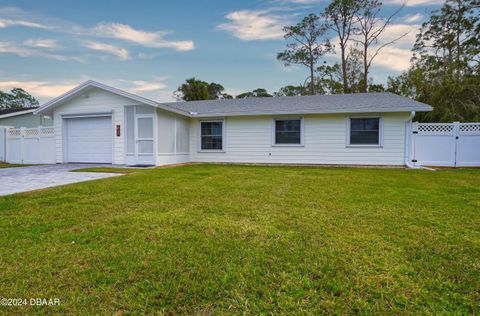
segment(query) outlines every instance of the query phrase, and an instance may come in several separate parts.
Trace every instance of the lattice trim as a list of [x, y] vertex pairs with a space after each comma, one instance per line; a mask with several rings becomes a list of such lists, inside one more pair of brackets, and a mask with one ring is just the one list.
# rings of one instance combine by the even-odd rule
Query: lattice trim
[[459, 129], [460, 132], [469, 133], [480, 133], [480, 123], [469, 124], [467, 123], [465, 124], [460, 124]]
[[19, 129], [8, 129], [8, 136], [14, 137], [17, 136], [21, 136], [21, 130]]
[[418, 127], [418, 131], [421, 133], [452, 133], [454, 129], [454, 128], [453, 124], [419, 124]]
[[25, 129], [25, 136], [29, 137], [30, 136], [38, 136], [39, 134], [39, 130], [35, 128], [36, 129]]
[[55, 128], [51, 127], [40, 128], [41, 135], [53, 135], [54, 133], [54, 129]]

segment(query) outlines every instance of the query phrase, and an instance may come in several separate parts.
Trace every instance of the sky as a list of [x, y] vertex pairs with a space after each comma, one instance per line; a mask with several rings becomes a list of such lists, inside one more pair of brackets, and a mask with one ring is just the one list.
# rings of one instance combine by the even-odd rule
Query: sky
[[[228, 93], [234, 95], [257, 88], [263, 88], [273, 92], [286, 85], [304, 83], [308, 70], [300, 66], [286, 67], [276, 59], [276, 54], [284, 49], [287, 42], [283, 37], [282, 26], [295, 24], [309, 13], [321, 13], [329, 0], [196, 0], [157, 1], [93, 0], [72, 1], [2, 0], [0, 7], [0, 90], [6, 91], [14, 87], [20, 87], [28, 91], [43, 103], [90, 79], [159, 101], [173, 101], [173, 91], [188, 78], [195, 77], [203, 80], [222, 84]], [[386, 31], [379, 45], [407, 32], [407, 35], [394, 44], [383, 49], [374, 62], [371, 75], [376, 83], [385, 83], [388, 75], [395, 75], [408, 68], [412, 46], [421, 23], [427, 20], [430, 12], [441, 7], [442, 0], [409, 0]], [[402, 5], [403, 0], [384, 0], [384, 16], [392, 13]], [[325, 57], [327, 62], [339, 61], [337, 53]]]

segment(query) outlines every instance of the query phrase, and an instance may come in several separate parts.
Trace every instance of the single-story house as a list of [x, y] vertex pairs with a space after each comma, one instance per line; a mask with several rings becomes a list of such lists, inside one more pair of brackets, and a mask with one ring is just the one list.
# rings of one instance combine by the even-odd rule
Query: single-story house
[[39, 107], [28, 107], [30, 108], [6, 109], [0, 109], [0, 126], [6, 126], [18, 128], [23, 127], [31, 128], [35, 128], [41, 126], [53, 126], [53, 121], [50, 117], [40, 114], [34, 114], [35, 110]]
[[412, 119], [416, 111], [432, 111], [431, 106], [391, 93], [372, 93], [258, 98], [161, 103], [93, 81], [88, 81], [41, 106], [34, 113], [53, 116], [55, 129], [56, 162], [108, 163], [132, 165], [161, 165], [192, 162], [330, 164], [375, 165], [409, 165], [409, 148]]

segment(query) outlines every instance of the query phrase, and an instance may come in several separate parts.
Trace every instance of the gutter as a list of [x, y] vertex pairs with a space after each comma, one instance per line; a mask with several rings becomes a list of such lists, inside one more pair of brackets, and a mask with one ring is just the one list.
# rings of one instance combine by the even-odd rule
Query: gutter
[[27, 114], [35, 112], [36, 109], [28, 109], [30, 110], [26, 110], [14, 112], [6, 114], [0, 115], [0, 119], [8, 118], [9, 117], [13, 117], [15, 116]]
[[415, 115], [415, 111], [411, 111], [411, 112], [408, 118], [406, 119], [405, 124], [405, 148], [404, 153], [405, 151], [404, 161], [407, 168], [415, 169], [419, 169], [422, 167], [412, 164], [412, 163], [410, 159], [410, 150], [412, 146], [411, 142], [412, 128], [412, 120]]

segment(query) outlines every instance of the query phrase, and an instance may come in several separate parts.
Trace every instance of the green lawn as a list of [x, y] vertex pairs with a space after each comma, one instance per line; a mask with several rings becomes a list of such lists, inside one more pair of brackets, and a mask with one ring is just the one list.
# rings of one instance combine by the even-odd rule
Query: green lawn
[[0, 161], [0, 168], [7, 168], [16, 167], [25, 166], [27, 165], [15, 164], [11, 164], [4, 162]]
[[480, 170], [447, 170], [434, 172], [417, 170], [206, 165], [192, 165], [174, 168], [135, 170], [124, 176], [54, 188], [0, 198], [0, 296], [26, 298], [60, 298], [60, 307], [0, 307], [0, 313], [126, 314], [130, 313], [203, 314], [385, 314], [480, 314]]

